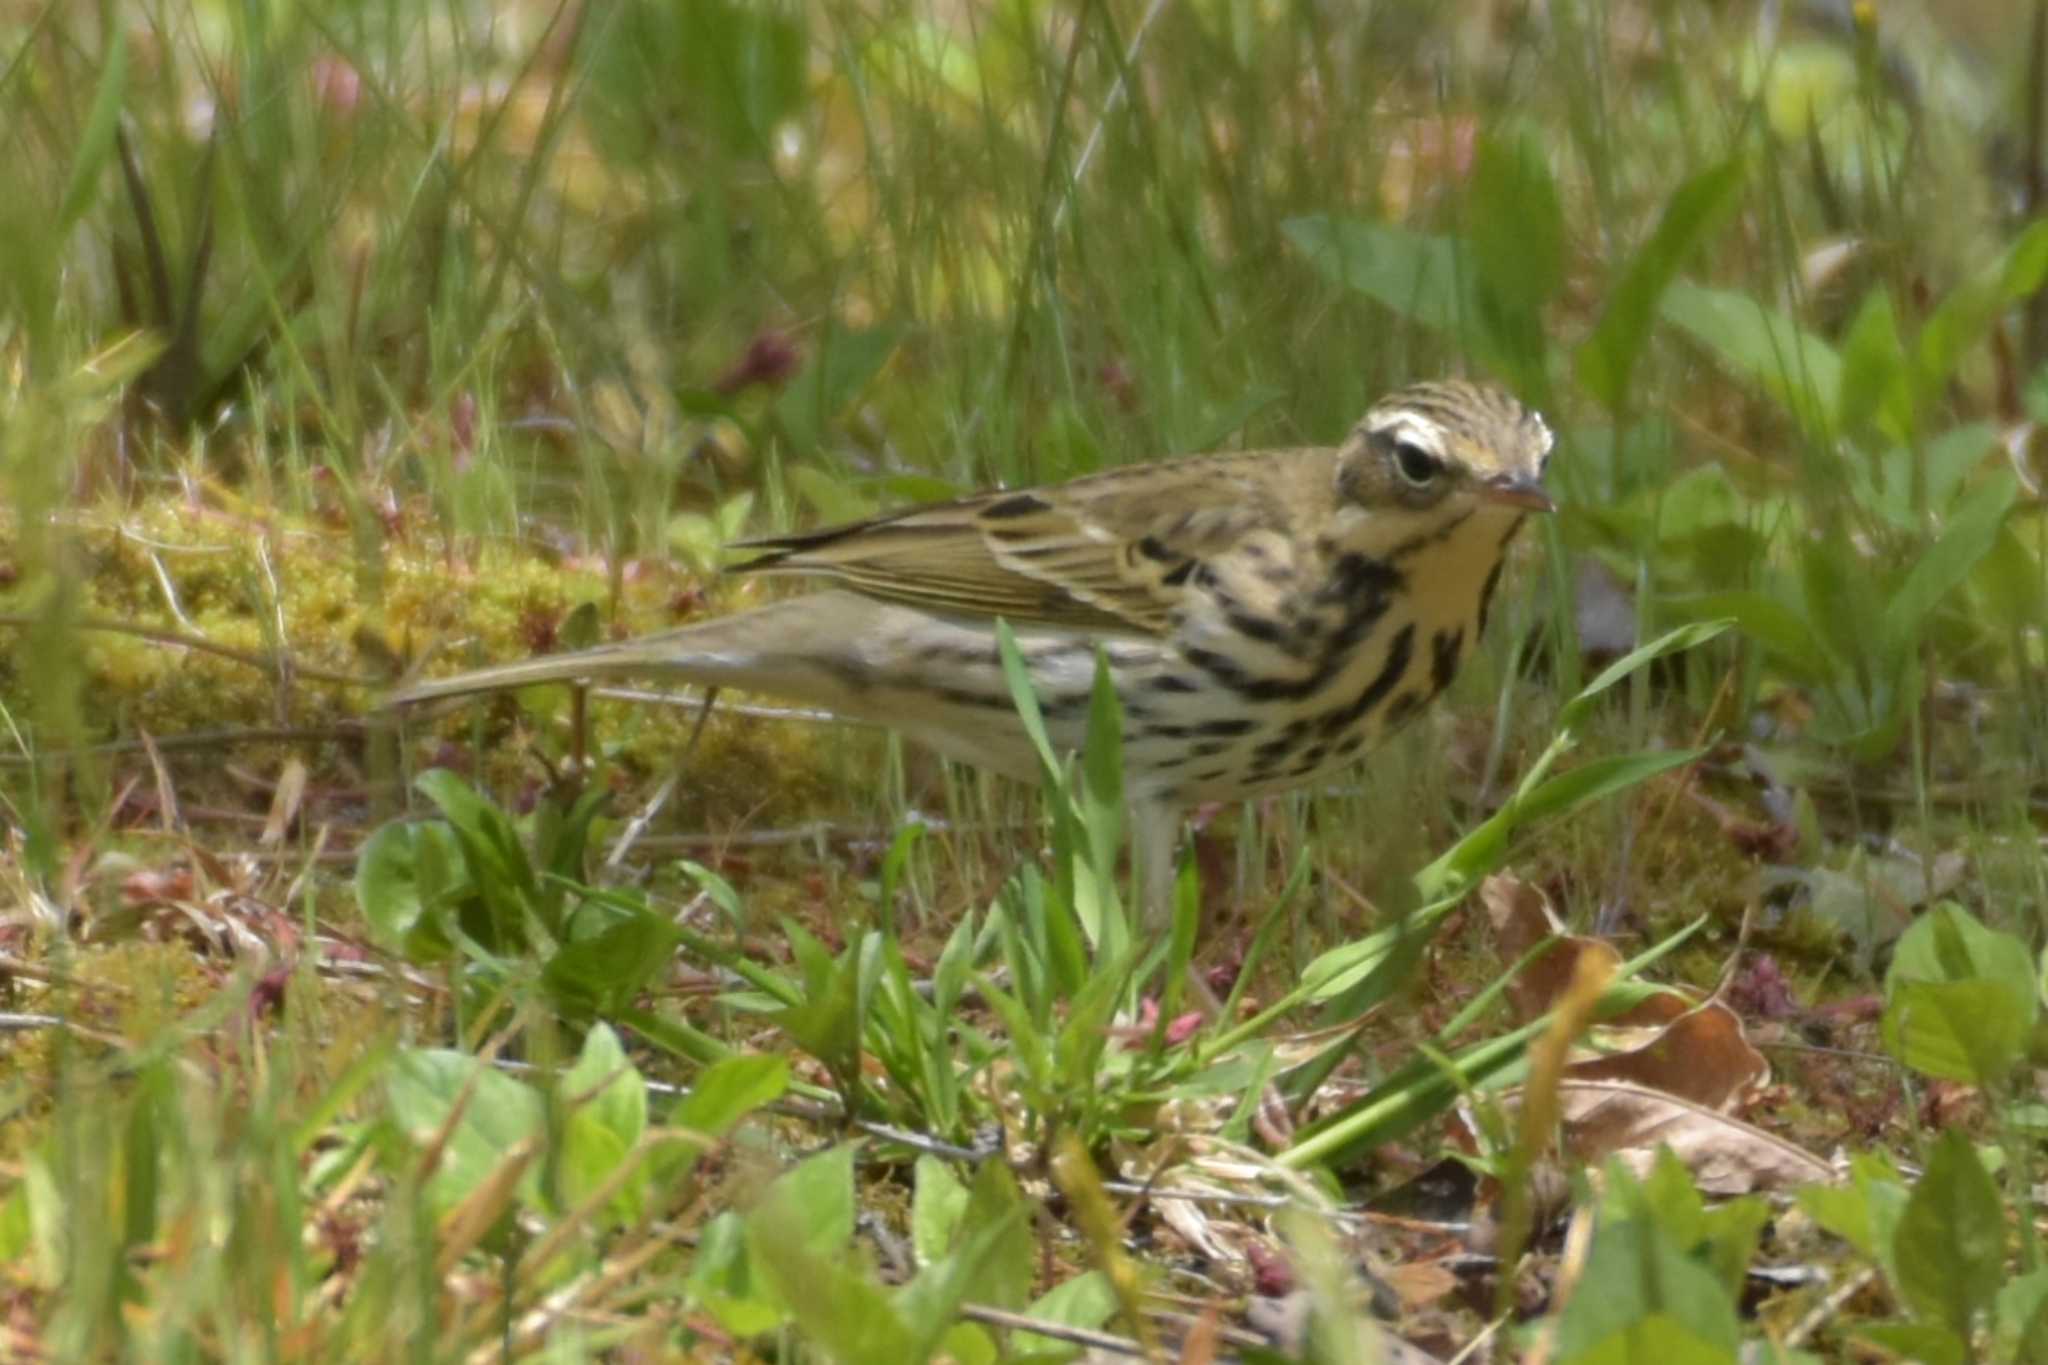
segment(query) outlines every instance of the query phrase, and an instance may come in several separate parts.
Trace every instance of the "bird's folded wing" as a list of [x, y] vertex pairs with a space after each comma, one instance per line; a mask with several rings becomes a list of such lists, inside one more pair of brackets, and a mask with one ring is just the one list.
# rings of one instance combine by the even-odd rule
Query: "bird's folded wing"
[[808, 534], [747, 542], [764, 553], [741, 570], [828, 576], [872, 597], [936, 612], [1065, 628], [1162, 635], [1171, 627], [1171, 615], [1204, 562], [1226, 556], [1252, 532], [1284, 528], [1284, 512], [1266, 484], [1238, 476], [1256, 457], [1236, 456], [1118, 472], [1040, 490], [995, 493]]

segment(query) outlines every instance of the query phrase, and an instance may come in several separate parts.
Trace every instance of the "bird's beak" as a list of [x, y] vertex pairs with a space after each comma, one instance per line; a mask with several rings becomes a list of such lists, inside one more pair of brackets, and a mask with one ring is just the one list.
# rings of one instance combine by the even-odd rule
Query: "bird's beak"
[[1486, 481], [1480, 487], [1482, 500], [1496, 504], [1541, 513], [1555, 512], [1556, 504], [1536, 480], [1503, 475]]

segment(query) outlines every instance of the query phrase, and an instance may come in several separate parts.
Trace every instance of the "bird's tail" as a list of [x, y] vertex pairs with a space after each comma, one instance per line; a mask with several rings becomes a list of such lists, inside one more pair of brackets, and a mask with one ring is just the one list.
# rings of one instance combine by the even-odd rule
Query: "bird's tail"
[[573, 652], [493, 665], [446, 677], [414, 680], [385, 695], [382, 705], [394, 708], [551, 682], [641, 680], [675, 685], [732, 688], [827, 705], [837, 700], [829, 649], [819, 650], [837, 634], [821, 628], [833, 623], [843, 628], [849, 612], [859, 612], [870, 605], [850, 595], [826, 591], [652, 635]]

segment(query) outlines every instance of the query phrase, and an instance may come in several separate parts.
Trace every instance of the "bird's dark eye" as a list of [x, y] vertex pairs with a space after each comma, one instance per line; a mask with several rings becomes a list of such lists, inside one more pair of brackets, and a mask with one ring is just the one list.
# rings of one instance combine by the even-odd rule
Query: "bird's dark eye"
[[1442, 472], [1442, 463], [1428, 451], [1411, 441], [1401, 440], [1394, 445], [1393, 454], [1395, 465], [1403, 479], [1418, 487], [1428, 486]]

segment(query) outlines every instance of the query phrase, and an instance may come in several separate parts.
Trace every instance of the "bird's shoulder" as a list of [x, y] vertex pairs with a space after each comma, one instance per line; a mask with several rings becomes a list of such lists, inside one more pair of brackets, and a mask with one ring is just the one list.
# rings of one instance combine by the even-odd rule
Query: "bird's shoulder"
[[1288, 560], [1287, 547], [1329, 514], [1333, 452], [1316, 447], [1196, 457], [1114, 469], [1061, 484], [990, 492], [816, 532], [747, 542], [759, 555], [742, 570], [829, 576], [873, 597], [951, 614], [1088, 630], [1164, 635], [1186, 593], [1198, 589], [1198, 569], [1228, 576], [1236, 557]]

